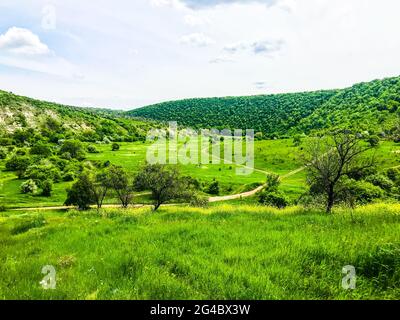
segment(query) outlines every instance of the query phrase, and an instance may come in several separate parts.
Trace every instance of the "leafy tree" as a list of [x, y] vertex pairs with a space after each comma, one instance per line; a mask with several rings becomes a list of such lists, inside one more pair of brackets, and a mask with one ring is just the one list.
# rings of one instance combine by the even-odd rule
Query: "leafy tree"
[[11, 171], [16, 171], [19, 179], [23, 178], [26, 170], [29, 166], [31, 163], [31, 158], [27, 156], [19, 156], [15, 155], [9, 159], [5, 164], [6, 170]]
[[76, 205], [81, 210], [86, 210], [90, 208], [90, 205], [95, 204], [96, 200], [95, 201], [95, 196], [93, 192], [93, 182], [88, 172], [83, 172], [79, 177], [77, 181], [73, 184], [71, 188], [67, 190], [67, 198], [64, 204], [68, 206], [72, 205]]
[[156, 164], [154, 165], [148, 165], [143, 168], [135, 178], [135, 188], [138, 190], [150, 190], [152, 193], [152, 197], [154, 200], [154, 212], [163, 204], [171, 200], [192, 200], [195, 194], [188, 184], [186, 179], [181, 178], [179, 173], [176, 168], [170, 168], [164, 165]]
[[127, 172], [121, 167], [111, 166], [108, 171], [107, 177], [105, 179], [105, 184], [113, 189], [116, 193], [121, 203], [123, 208], [127, 208], [133, 199], [133, 185], [130, 181], [130, 178]]
[[354, 173], [370, 167], [374, 164], [372, 160], [365, 161], [362, 159], [362, 155], [371, 148], [363, 145], [359, 137], [348, 131], [337, 131], [332, 136], [317, 138], [310, 142], [306, 149], [306, 154], [304, 161], [308, 171], [308, 182], [311, 187], [311, 192], [318, 193], [323, 193], [326, 197], [326, 212], [330, 213], [338, 197], [338, 189], [344, 177], [349, 177]]
[[85, 159], [85, 155], [86, 157], [84, 146], [82, 142], [78, 140], [67, 140], [63, 142], [63, 143], [60, 150], [60, 154], [68, 154], [71, 158], [81, 160]]

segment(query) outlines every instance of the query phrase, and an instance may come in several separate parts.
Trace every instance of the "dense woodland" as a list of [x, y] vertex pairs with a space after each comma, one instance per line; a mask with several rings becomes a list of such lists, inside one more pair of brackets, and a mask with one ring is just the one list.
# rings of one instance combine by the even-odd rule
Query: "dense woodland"
[[356, 128], [361, 131], [368, 131], [372, 134], [389, 134], [397, 129], [397, 120], [400, 114], [400, 77], [395, 77], [358, 84], [346, 89], [300, 93], [238, 97], [192, 99], [168, 102], [154, 105], [131, 111], [127, 114], [132, 116], [163, 121], [176, 121], [181, 125], [202, 128], [214, 127], [220, 129], [229, 128], [234, 129], [254, 129], [266, 138], [281, 138], [296, 134], [307, 134], [335, 127]]

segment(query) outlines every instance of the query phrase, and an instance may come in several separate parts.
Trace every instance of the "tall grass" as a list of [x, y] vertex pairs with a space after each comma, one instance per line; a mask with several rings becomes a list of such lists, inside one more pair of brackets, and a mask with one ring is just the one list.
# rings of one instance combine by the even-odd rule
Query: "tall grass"
[[[0, 298], [5, 299], [396, 299], [400, 298], [400, 205], [375, 205], [359, 208], [351, 212], [341, 208], [331, 215], [298, 207], [281, 210], [256, 206], [219, 205], [206, 209], [186, 207], [165, 207], [155, 214], [149, 208], [79, 212], [48, 212], [41, 216], [37, 213], [19, 215], [5, 214], [0, 221]], [[43, 290], [39, 284], [44, 276], [41, 272], [43, 265], [53, 265], [57, 272], [57, 290]], [[344, 290], [341, 285], [342, 267], [353, 264], [357, 273], [357, 290]], [[13, 233], [26, 219], [28, 227]]]

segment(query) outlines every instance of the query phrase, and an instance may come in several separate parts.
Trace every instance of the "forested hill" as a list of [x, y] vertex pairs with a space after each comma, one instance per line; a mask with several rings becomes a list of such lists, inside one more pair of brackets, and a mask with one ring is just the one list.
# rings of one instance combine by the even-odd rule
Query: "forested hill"
[[191, 99], [167, 102], [145, 107], [128, 112], [130, 116], [166, 121], [176, 121], [181, 125], [199, 128], [226, 128], [253, 129], [259, 132], [263, 132], [265, 137], [281, 137], [297, 133], [303, 133], [307, 134], [313, 131], [327, 129], [338, 126], [356, 126], [361, 130], [366, 130], [375, 132], [390, 131], [393, 127], [400, 110], [400, 77], [395, 77], [358, 84], [346, 89], [299, 93], [238, 97]]
[[104, 109], [84, 108], [69, 106], [37, 100], [17, 95], [0, 90], [0, 138], [5, 139], [11, 138], [22, 139], [28, 142], [37, 135], [47, 138], [50, 142], [56, 142], [62, 139], [75, 138], [85, 141], [103, 141], [104, 139], [112, 141], [133, 141], [145, 139], [148, 129], [155, 124], [148, 121], [141, 121], [125, 117], [121, 112]]

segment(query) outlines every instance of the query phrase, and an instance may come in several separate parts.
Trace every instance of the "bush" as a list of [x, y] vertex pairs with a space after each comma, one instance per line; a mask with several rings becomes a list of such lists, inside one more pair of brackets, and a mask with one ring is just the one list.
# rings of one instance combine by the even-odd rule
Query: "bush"
[[370, 136], [367, 140], [367, 141], [370, 145], [371, 147], [375, 147], [379, 145], [380, 138], [377, 135], [374, 135]]
[[85, 159], [85, 155], [86, 157], [84, 146], [82, 142], [78, 140], [67, 140], [63, 142], [63, 143], [60, 150], [60, 154], [63, 155], [69, 154], [70, 158], [81, 160]]
[[206, 192], [211, 195], [218, 195], [220, 194], [220, 190], [219, 183], [218, 181], [213, 181], [208, 187]]
[[65, 202], [66, 206], [74, 205], [78, 206], [78, 208], [82, 210], [86, 210], [90, 208], [90, 205], [95, 204], [95, 196], [93, 192], [93, 182], [91, 179], [89, 174], [85, 172], [86, 173], [82, 173], [77, 182], [74, 183], [71, 188], [67, 190], [67, 198]]
[[90, 145], [87, 147], [87, 151], [92, 154], [96, 154], [99, 153], [98, 148], [97, 150], [96, 146], [92, 145]]
[[7, 150], [4, 148], [0, 148], [0, 160], [6, 159], [7, 155]]
[[59, 169], [51, 163], [47, 162], [43, 163], [41, 163], [36, 165], [32, 165], [27, 168], [25, 175], [27, 177], [34, 180], [36, 183], [40, 184], [40, 182], [47, 180], [52, 180], [56, 182], [62, 181], [61, 180], [61, 174]]
[[117, 143], [113, 143], [112, 146], [112, 151], [118, 151], [120, 149], [120, 145]]
[[367, 178], [366, 181], [371, 183], [376, 186], [377, 186], [386, 191], [390, 191], [394, 186], [394, 183], [387, 177], [381, 174], [377, 174]]
[[70, 171], [68, 172], [67, 172], [63, 175], [62, 180], [66, 182], [74, 181], [76, 177], [75, 173], [71, 171]]
[[46, 180], [41, 183], [42, 192], [42, 196], [49, 197], [50, 197], [53, 190], [53, 182], [50, 180]]
[[11, 171], [16, 171], [19, 178], [23, 177], [26, 170], [29, 166], [31, 164], [31, 160], [29, 157], [25, 156], [19, 156], [15, 155], [9, 159], [5, 164], [6, 170]]
[[356, 181], [349, 179], [342, 185], [341, 195], [342, 193], [341, 199], [351, 199], [351, 201], [363, 204], [369, 203], [376, 199], [384, 197], [384, 191], [380, 187], [376, 186], [369, 182], [363, 181]]
[[49, 158], [52, 154], [52, 150], [50, 146], [48, 145], [42, 144], [38, 144], [31, 147], [30, 154], [32, 155], [36, 155], [47, 158], [48, 156]]
[[276, 191], [274, 192], [269, 192], [265, 190], [260, 192], [258, 196], [259, 198], [258, 202], [264, 205], [276, 207], [280, 209], [282, 209], [288, 206], [289, 205], [289, 201], [286, 196], [281, 193]]
[[400, 180], [400, 169], [398, 168], [391, 168], [387, 170], [386, 174], [389, 179], [395, 183], [399, 184]]
[[38, 188], [35, 182], [31, 179], [30, 179], [23, 183], [22, 183], [20, 187], [21, 193], [26, 194], [32, 194], [36, 193]]

